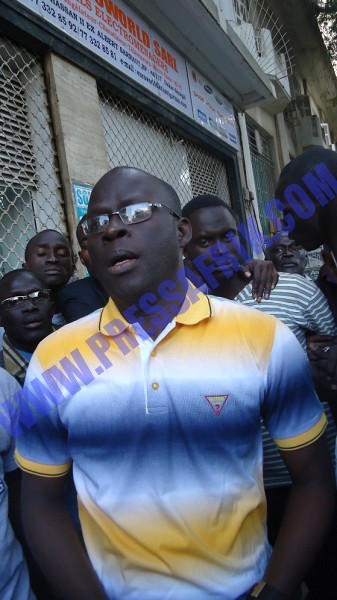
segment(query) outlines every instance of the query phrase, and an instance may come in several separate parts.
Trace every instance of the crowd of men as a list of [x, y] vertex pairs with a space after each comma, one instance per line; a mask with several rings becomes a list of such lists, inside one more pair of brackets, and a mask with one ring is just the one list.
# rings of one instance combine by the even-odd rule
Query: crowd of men
[[[335, 599], [337, 591], [337, 532], [335, 463], [337, 370], [337, 237], [334, 219], [337, 208], [337, 159], [334, 152], [314, 148], [293, 160], [281, 172], [275, 195], [284, 217], [284, 229], [267, 240], [264, 260], [246, 260], [233, 209], [219, 197], [207, 194], [195, 197], [182, 208], [174, 188], [156, 177], [133, 167], [118, 167], [105, 174], [93, 188], [87, 211], [76, 229], [80, 258], [89, 276], [70, 282], [75, 268], [70, 245], [63, 234], [49, 229], [36, 234], [26, 246], [24, 267], [6, 274], [0, 281], [0, 325], [4, 329], [1, 354], [0, 461], [1, 539], [4, 560], [0, 564], [0, 598], [4, 600], [228, 600]], [[306, 277], [307, 251], [323, 246], [323, 264], [317, 283]]]

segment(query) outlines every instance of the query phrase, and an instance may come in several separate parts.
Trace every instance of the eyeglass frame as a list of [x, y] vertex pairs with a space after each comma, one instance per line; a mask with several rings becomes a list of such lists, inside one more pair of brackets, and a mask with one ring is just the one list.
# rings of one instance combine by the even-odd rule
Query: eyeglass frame
[[[152, 209], [151, 214], [147, 217], [133, 223], [128, 223], [124, 221], [121, 212], [124, 211], [130, 207], [144, 206], [152, 208], [154, 207], [163, 208], [172, 215], [180, 220], [182, 218], [170, 208], [160, 203], [140, 202], [139, 203], [131, 204], [121, 208], [120, 210], [109, 213], [102, 213], [86, 219], [81, 223], [82, 228], [86, 236], [89, 237], [96, 235], [102, 234], [108, 226], [110, 222], [111, 216], [118, 215], [123, 224], [127, 226], [144, 222], [152, 217]], [[108, 223], [103, 227], [101, 231], [91, 233], [88, 231], [88, 227], [87, 222], [101, 217], [108, 217]]]
[[[0, 301], [0, 308], [10, 311], [15, 310], [24, 306], [28, 299], [36, 306], [36, 302], [46, 301], [51, 299], [51, 290], [47, 288], [42, 290], [36, 290], [27, 295], [23, 295], [13, 296]], [[8, 301], [14, 301], [12, 300], [21, 301], [20, 304], [13, 307], [6, 307], [5, 304]], [[40, 294], [41, 292], [44, 293], [48, 292], [48, 295], [46, 297], [38, 298], [38, 296], [34, 296], [34, 294]]]

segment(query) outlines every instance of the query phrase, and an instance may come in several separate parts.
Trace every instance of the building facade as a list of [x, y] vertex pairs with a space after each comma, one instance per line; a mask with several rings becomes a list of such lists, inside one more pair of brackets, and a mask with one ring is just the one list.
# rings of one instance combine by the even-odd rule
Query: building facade
[[336, 79], [326, 54], [310, 4], [307, 0], [288, 1], [296, 17], [271, 0], [125, 0], [0, 0], [0, 203], [0, 268], [3, 273], [22, 264], [25, 244], [35, 232], [45, 228], [54, 228], [68, 234], [76, 254], [75, 227], [80, 217], [85, 213], [91, 188], [103, 173], [114, 166], [131, 165], [144, 169], [164, 179], [176, 189], [183, 204], [202, 191], [219, 195], [233, 206], [241, 223], [242, 236], [255, 255], [260, 254], [263, 238], [273, 227], [265, 215], [265, 206], [272, 195], [278, 172], [291, 158], [312, 144], [332, 146], [337, 117], [334, 101], [337, 97]]

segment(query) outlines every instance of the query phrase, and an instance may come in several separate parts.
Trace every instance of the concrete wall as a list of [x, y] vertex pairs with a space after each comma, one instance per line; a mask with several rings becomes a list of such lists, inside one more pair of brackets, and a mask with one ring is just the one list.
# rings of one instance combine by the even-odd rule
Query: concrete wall
[[[107, 158], [96, 82], [94, 78], [62, 58], [53, 54], [49, 54], [46, 60], [46, 68], [47, 84], [49, 92], [52, 117], [55, 131], [57, 149], [59, 158], [64, 197], [72, 244], [74, 248], [78, 248], [75, 233], [78, 218], [76, 214], [72, 193], [72, 181], [93, 186], [96, 182], [109, 169]], [[80, 265], [77, 265], [80, 274], [84, 274]]]

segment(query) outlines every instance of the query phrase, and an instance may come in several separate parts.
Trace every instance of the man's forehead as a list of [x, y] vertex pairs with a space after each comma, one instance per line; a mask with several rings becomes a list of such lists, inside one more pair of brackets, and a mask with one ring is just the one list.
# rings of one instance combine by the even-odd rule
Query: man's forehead
[[38, 249], [43, 248], [41, 249], [56, 248], [64, 248], [68, 249], [69, 247], [68, 243], [65, 241], [60, 240], [56, 240], [52, 241], [52, 240], [48, 242], [40, 242], [32, 246], [33, 249]]
[[119, 167], [108, 172], [95, 186], [91, 194], [88, 210], [94, 209], [96, 204], [102, 202], [111, 203], [130, 200], [131, 202], [140, 201], [162, 197], [166, 192], [164, 183], [159, 179], [150, 174], [135, 168], [123, 167]]
[[236, 228], [236, 222], [233, 216], [229, 210], [224, 206], [210, 206], [206, 207], [203, 207], [193, 212], [189, 217], [192, 222], [194, 226], [197, 225], [201, 228], [205, 226], [212, 226], [216, 225], [217, 228], [225, 227]]
[[41, 251], [46, 250], [44, 251], [53, 250], [61, 250], [66, 251], [70, 254], [70, 249], [68, 243], [64, 241], [60, 240], [54, 240], [56, 241], [34, 243], [27, 248], [26, 252], [27, 260], [31, 256]]
[[57, 246], [70, 247], [65, 237], [60, 233], [52, 231], [45, 231], [47, 232], [42, 232], [36, 235], [30, 242], [30, 248], [32, 249], [38, 247], [48, 247]]
[[0, 282], [0, 299], [8, 298], [8, 294], [11, 294], [19, 292], [25, 293], [27, 290], [32, 291], [44, 289], [44, 285], [42, 281], [33, 273], [28, 271], [14, 274], [13, 275], [9, 274], [4, 281]]

